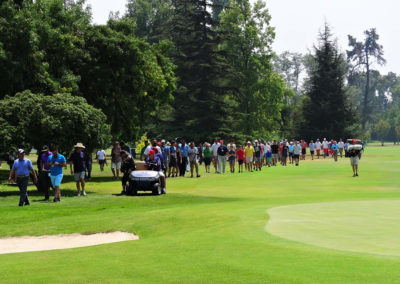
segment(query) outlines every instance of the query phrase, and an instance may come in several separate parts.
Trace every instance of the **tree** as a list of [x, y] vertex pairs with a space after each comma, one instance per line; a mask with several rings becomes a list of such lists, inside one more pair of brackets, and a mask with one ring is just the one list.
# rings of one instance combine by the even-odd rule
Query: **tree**
[[2, 127], [0, 140], [1, 152], [9, 148], [20, 148], [31, 149], [32, 146], [39, 150], [43, 145], [55, 144], [59, 146], [64, 153], [70, 151], [76, 142], [83, 142], [89, 152], [99, 147], [105, 147], [109, 145], [111, 140], [110, 130], [110, 126], [105, 123], [106, 117], [101, 111], [87, 104], [84, 98], [72, 96], [67, 94], [56, 94], [51, 96], [47, 96], [38, 94], [32, 94], [29, 90], [12, 96], [6, 96], [0, 103], [0, 124]]
[[271, 45], [274, 38], [274, 29], [270, 25], [270, 21], [271, 17], [263, 1], [258, 1], [253, 5], [247, 0], [231, 0], [229, 6], [230, 7], [220, 14], [221, 20], [221, 25], [220, 30], [229, 38], [222, 44], [222, 49], [226, 52], [227, 60], [232, 67], [231, 77], [229, 83], [235, 91], [233, 95], [234, 100], [237, 104], [234, 121], [240, 122], [233, 127], [248, 137], [265, 137], [272, 132], [279, 129], [279, 123], [281, 119], [281, 110], [283, 106], [283, 100], [285, 93], [285, 83], [277, 73], [273, 71], [271, 60], [273, 54], [271, 50]]
[[378, 138], [381, 142], [382, 146], [384, 146], [385, 139], [386, 139], [388, 135], [391, 128], [390, 124], [386, 121], [381, 119], [375, 125], [374, 130]]
[[273, 63], [274, 63], [274, 70], [280, 74], [283, 74], [288, 88], [292, 89], [296, 95], [299, 95], [300, 87], [300, 77], [304, 69], [304, 56], [299, 53], [294, 53], [286, 51], [278, 56], [274, 57]]
[[383, 65], [387, 62], [383, 57], [383, 45], [378, 44], [379, 36], [376, 32], [376, 28], [373, 28], [364, 32], [365, 38], [363, 42], [357, 41], [358, 40], [350, 35], [348, 37], [349, 41], [349, 45], [352, 49], [347, 51], [348, 62], [352, 65], [352, 70], [361, 70], [365, 71], [366, 77], [364, 96], [363, 102], [362, 117], [362, 129], [364, 130], [367, 123], [369, 119], [370, 109], [370, 77], [371, 67], [374, 63], [374, 59], [379, 65]]
[[315, 66], [310, 70], [305, 98], [303, 102], [303, 121], [299, 131], [300, 136], [309, 140], [323, 137], [340, 138], [352, 137], [357, 134], [354, 129], [356, 121], [352, 106], [346, 95], [344, 83], [345, 81], [345, 62], [343, 54], [339, 53], [335, 43], [332, 39], [332, 35], [329, 27], [326, 23], [319, 35], [319, 42], [318, 46], [314, 47], [314, 57]]
[[134, 26], [130, 19], [110, 19], [106, 26], [94, 26], [90, 28], [85, 36], [85, 51], [88, 55], [82, 63], [80, 68], [74, 71], [82, 78], [79, 85], [80, 94], [91, 104], [101, 109], [107, 116], [107, 120], [112, 126], [112, 133], [115, 138], [130, 141], [135, 141], [143, 125], [158, 108], [172, 99], [172, 94], [175, 89], [175, 81], [174, 66], [167, 57], [170, 45], [164, 41], [151, 46], [146, 42], [135, 37], [134, 32]]

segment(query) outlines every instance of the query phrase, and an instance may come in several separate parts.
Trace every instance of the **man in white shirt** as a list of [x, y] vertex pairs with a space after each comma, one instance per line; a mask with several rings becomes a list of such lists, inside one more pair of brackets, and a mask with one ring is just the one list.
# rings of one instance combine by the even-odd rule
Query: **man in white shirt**
[[340, 141], [338, 143], [339, 151], [341, 159], [343, 157], [344, 143], [341, 138]]
[[322, 144], [321, 143], [319, 139], [318, 138], [315, 144], [315, 149], [317, 154], [318, 160], [320, 157], [320, 153]]
[[106, 154], [103, 148], [102, 148], [97, 152], [96, 156], [100, 166], [100, 170], [103, 171], [104, 171], [104, 166], [106, 163]]
[[161, 150], [161, 148], [157, 145], [157, 141], [154, 139], [152, 139], [151, 143], [148, 145], [144, 153], [144, 155], [146, 155], [147, 156], [149, 152], [150, 151], [155, 147], [157, 148], [158, 152], [158, 153], [162, 153]]
[[212, 156], [212, 160], [215, 170], [216, 174], [218, 170], [218, 149], [220, 146], [220, 144], [216, 138], [215, 140], [212, 146], [211, 145]]
[[328, 154], [328, 150], [329, 144], [327, 140], [326, 139], [325, 137], [322, 143], [323, 150], [324, 154], [324, 158], [326, 158]]

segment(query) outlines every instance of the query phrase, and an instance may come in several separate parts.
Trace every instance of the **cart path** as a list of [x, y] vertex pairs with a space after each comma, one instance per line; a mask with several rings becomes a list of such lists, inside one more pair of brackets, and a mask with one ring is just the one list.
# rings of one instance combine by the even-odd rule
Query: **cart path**
[[81, 234], [68, 234], [56, 235], [34, 236], [10, 237], [4, 238], [0, 238], [0, 254], [28, 252], [76, 248], [112, 243], [125, 241], [138, 240], [139, 236], [130, 233], [115, 231], [117, 232], [100, 233], [83, 235]]

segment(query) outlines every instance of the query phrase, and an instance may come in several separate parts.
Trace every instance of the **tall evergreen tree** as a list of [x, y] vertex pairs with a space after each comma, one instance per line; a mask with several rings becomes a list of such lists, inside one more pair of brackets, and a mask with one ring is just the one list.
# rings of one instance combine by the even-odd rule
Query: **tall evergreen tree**
[[354, 127], [356, 121], [355, 116], [350, 103], [346, 96], [345, 87], [345, 60], [343, 55], [338, 50], [335, 43], [332, 39], [332, 35], [329, 27], [326, 23], [323, 30], [319, 36], [319, 45], [315, 47], [315, 54], [312, 56], [315, 62], [315, 66], [309, 75], [308, 89], [306, 93], [307, 96], [303, 103], [303, 119], [299, 131], [299, 135], [307, 139], [325, 138], [347, 138], [356, 135]]

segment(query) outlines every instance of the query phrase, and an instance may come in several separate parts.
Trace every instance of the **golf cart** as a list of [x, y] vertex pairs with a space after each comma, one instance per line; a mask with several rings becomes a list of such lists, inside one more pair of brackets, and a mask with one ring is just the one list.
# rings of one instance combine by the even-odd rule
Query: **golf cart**
[[137, 195], [139, 191], [151, 191], [153, 195], [159, 195], [163, 194], [161, 185], [161, 181], [159, 172], [155, 171], [147, 170], [147, 167], [143, 164], [137, 163], [137, 170], [131, 172], [129, 180], [129, 184], [127, 188], [127, 195]]

